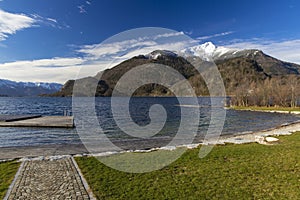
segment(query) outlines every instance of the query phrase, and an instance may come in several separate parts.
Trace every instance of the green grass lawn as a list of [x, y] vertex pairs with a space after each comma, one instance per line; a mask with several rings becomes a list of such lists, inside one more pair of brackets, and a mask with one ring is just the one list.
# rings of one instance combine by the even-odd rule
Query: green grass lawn
[[232, 106], [234, 107], [230, 107], [230, 108], [238, 110], [250, 110], [267, 111], [289, 111], [287, 112], [294, 111], [300, 111], [300, 107], [267, 107], [253, 106], [249, 106], [245, 107], [241, 106]]
[[183, 156], [170, 165], [160, 170], [148, 173], [140, 174], [136, 174], [121, 172], [110, 168], [99, 162], [96, 158], [86, 157], [75, 158], [94, 193], [98, 199], [294, 199], [300, 199], [300, 132], [289, 136], [281, 136], [279, 144], [268, 146], [253, 143], [251, 144], [236, 145], [230, 144], [222, 146], [216, 146], [210, 154], [203, 159], [198, 158], [199, 149], [188, 150]]
[[0, 165], [0, 199], [3, 199], [9, 186], [12, 182], [17, 171], [20, 165], [21, 164], [14, 161], [9, 161], [11, 162], [1, 162]]

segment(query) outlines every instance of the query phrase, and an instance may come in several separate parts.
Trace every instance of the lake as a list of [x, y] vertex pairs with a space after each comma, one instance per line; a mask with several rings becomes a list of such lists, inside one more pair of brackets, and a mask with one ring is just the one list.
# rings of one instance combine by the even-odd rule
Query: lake
[[[32, 146], [58, 144], [80, 144], [81, 141], [75, 129], [53, 128], [20, 128], [0, 127], [0, 147], [11, 147]], [[149, 116], [149, 108], [153, 105], [158, 104], [164, 106], [167, 115], [167, 119], [165, 125], [159, 133], [151, 137], [148, 143], [158, 144], [163, 139], [172, 138], [178, 129], [181, 116], [181, 112], [182, 107], [178, 106], [180, 102], [175, 98], [143, 98], [131, 98], [129, 108], [132, 119], [136, 124], [143, 127], [152, 122]], [[299, 117], [295, 115], [261, 112], [226, 110], [226, 118], [223, 130], [221, 135], [241, 134], [251, 131], [256, 131], [274, 127], [299, 120]], [[53, 115], [62, 115], [66, 112], [72, 114], [72, 98], [56, 98], [50, 97], [20, 98], [0, 97], [0, 114], [30, 114]], [[130, 143], [129, 148], [135, 149], [145, 147], [138, 144], [141, 141], [145, 141], [127, 134], [122, 131], [114, 120], [111, 110], [111, 99], [107, 97], [97, 97], [95, 103], [95, 108], [100, 126], [106, 136], [112, 141], [122, 145]], [[200, 97], [198, 100], [200, 107], [193, 107], [188, 109], [200, 109], [200, 120], [197, 133], [194, 142], [200, 142], [208, 128], [210, 120], [210, 98]], [[86, 98], [82, 98], [82, 104], [89, 100]], [[185, 127], [187, 132], [191, 127]], [[120, 105], [120, 109], [122, 109], [124, 105]], [[121, 97], [119, 103], [122, 104]]]

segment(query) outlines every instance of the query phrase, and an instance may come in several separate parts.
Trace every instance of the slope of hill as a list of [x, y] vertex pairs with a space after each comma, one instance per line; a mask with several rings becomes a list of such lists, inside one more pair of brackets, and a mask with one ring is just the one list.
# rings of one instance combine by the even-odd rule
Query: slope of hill
[[[81, 84], [83, 88], [90, 88], [89, 86], [98, 82], [98, 87], [91, 92], [84, 91], [81, 96], [111, 96], [114, 88], [117, 82], [126, 72], [135, 67], [144, 64], [151, 63], [155, 63], [167, 65], [178, 71], [187, 79], [194, 88], [197, 95], [209, 95], [205, 84], [201, 76], [187, 60], [189, 59], [186, 58], [195, 56], [205, 62], [209, 60], [208, 56], [214, 60], [220, 72], [223, 79], [227, 94], [233, 95], [239, 86], [253, 83], [258, 84], [270, 79], [292, 75], [298, 76], [300, 73], [300, 65], [281, 61], [265, 54], [261, 51], [257, 50], [235, 50], [222, 47], [215, 47], [211, 42], [184, 50], [177, 53], [163, 50], [157, 50], [146, 55], [140, 55], [127, 60], [112, 68], [99, 73], [95, 76], [77, 80]], [[154, 84], [150, 84], [141, 87], [136, 91], [134, 95], [139, 96], [172, 96], [173, 94], [166, 88], [160, 85]], [[53, 96], [71, 96], [74, 83], [74, 81], [68, 81], [59, 92], [53, 94]], [[101, 79], [99, 82], [98, 80], [101, 75]]]

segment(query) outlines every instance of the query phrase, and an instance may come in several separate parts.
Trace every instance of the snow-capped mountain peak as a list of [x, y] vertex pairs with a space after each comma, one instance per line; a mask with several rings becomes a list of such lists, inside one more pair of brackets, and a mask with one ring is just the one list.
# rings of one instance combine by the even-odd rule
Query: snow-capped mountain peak
[[201, 47], [199, 48], [204, 51], [206, 54], [211, 55], [215, 52], [216, 48], [216, 46], [211, 42], [207, 42], [205, 43], [200, 45], [197, 47]]
[[211, 42], [206, 42], [206, 43], [194, 46], [181, 50], [181, 53], [185, 54], [187, 56], [196, 56], [200, 57], [205, 60], [209, 60], [219, 56], [221, 56], [227, 53], [233, 53], [238, 50], [228, 48], [220, 46], [221, 47], [217, 47]]

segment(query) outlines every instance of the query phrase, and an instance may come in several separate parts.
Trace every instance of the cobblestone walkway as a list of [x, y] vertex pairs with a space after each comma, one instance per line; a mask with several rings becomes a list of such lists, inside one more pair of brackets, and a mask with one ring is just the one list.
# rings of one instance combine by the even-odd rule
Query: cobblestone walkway
[[88, 194], [75, 167], [71, 158], [62, 158], [64, 159], [48, 160], [43, 160], [25, 161], [23, 167], [22, 167], [14, 185], [8, 198], [10, 200], [32, 199], [33, 200], [61, 200], [72, 199], [85, 200], [90, 199]]

